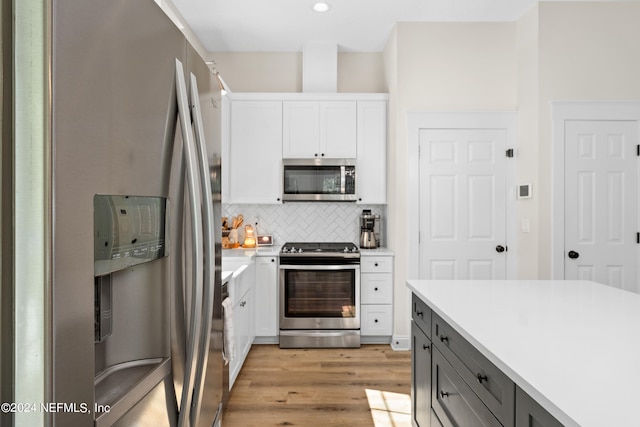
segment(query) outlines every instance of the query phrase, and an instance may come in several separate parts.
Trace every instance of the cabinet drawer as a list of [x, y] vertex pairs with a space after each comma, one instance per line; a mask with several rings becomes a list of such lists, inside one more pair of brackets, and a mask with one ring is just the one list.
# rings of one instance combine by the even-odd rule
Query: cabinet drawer
[[430, 427], [444, 427], [433, 410], [433, 408], [430, 412]]
[[433, 369], [432, 388], [432, 407], [443, 426], [450, 427], [456, 426], [493, 427], [501, 427], [500, 423], [439, 351], [435, 345], [432, 354]]
[[363, 273], [361, 276], [361, 304], [392, 304], [392, 274], [390, 273], [375, 274], [371, 273]]
[[525, 392], [520, 387], [516, 387], [516, 419], [515, 423], [516, 427], [529, 427], [533, 426], [556, 427], [563, 427], [563, 425]]
[[361, 335], [383, 336], [390, 335], [392, 334], [392, 305], [361, 305]]
[[427, 337], [431, 338], [431, 309], [418, 297], [414, 294], [412, 294], [412, 317], [416, 324], [420, 327]]
[[510, 427], [514, 426], [515, 384], [507, 376], [484, 356], [449, 325], [433, 312], [432, 319], [432, 338], [434, 346], [438, 348], [469, 386], [505, 427]]
[[393, 266], [393, 257], [369, 256], [361, 256], [361, 273], [391, 273]]

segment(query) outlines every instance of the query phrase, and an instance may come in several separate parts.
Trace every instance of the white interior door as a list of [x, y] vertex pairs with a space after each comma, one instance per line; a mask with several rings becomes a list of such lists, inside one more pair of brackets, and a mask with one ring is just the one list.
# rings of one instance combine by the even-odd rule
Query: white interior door
[[419, 244], [419, 277], [424, 279], [506, 279], [507, 260], [506, 191], [506, 150], [507, 132], [503, 129], [421, 129], [419, 135], [419, 198], [420, 239]]
[[637, 154], [638, 126], [636, 121], [572, 120], [565, 122], [565, 261], [565, 278], [590, 280], [620, 288], [638, 292], [638, 278], [637, 274], [638, 248], [637, 238], [638, 226], [638, 158]]

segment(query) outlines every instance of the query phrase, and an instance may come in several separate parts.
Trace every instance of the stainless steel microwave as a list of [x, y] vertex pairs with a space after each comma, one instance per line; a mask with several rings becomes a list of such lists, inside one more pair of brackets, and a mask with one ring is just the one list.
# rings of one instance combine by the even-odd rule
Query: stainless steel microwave
[[283, 164], [283, 201], [356, 201], [356, 170], [355, 159], [284, 159]]

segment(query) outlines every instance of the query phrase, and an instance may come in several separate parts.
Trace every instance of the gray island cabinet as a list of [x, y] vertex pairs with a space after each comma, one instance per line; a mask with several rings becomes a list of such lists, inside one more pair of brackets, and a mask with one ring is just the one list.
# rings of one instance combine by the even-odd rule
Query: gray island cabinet
[[[587, 281], [531, 281], [509, 280], [498, 281], [417, 280], [406, 283], [412, 292], [412, 424], [417, 427], [490, 426], [502, 427], [617, 426], [639, 426], [633, 395], [640, 381], [640, 342], [628, 338], [640, 336], [640, 295]], [[607, 345], [593, 346], [596, 336], [610, 336]], [[612, 398], [601, 390], [615, 390], [618, 399]], [[606, 371], [597, 366], [608, 366]]]

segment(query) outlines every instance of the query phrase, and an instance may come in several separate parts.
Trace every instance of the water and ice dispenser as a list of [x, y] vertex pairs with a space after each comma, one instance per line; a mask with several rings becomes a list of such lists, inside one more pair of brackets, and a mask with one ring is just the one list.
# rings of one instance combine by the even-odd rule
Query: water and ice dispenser
[[95, 426], [110, 426], [117, 422], [124, 422], [122, 417], [158, 384], [171, 375], [169, 332], [169, 306], [167, 225], [168, 199], [159, 197], [95, 195], [94, 200], [94, 319], [95, 403], [105, 411], [95, 410]]
[[167, 202], [166, 198], [152, 197], [96, 195], [94, 199], [94, 260], [95, 282], [95, 341], [100, 342], [110, 335], [112, 328], [112, 273], [143, 263], [164, 257], [167, 253], [166, 242], [166, 224]]

